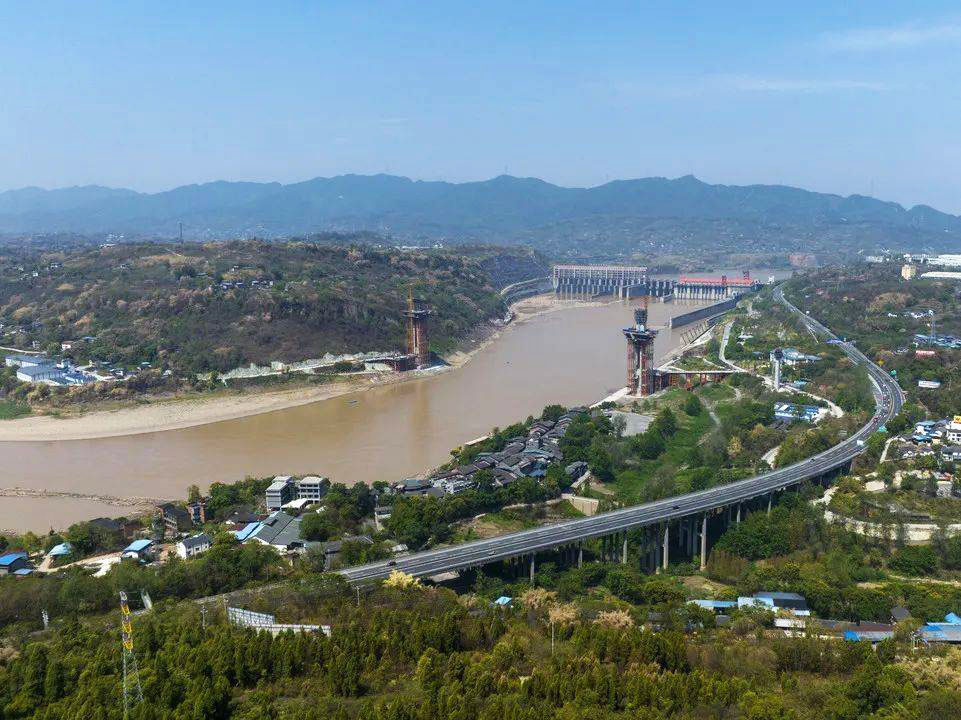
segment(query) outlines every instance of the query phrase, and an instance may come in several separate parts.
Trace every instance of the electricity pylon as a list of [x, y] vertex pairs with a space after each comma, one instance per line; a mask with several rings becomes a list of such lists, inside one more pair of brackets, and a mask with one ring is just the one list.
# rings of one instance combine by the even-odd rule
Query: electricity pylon
[[143, 702], [143, 698], [137, 661], [133, 650], [134, 646], [132, 632], [131, 615], [128, 604], [127, 596], [124, 591], [120, 591], [121, 622], [122, 640], [123, 688], [123, 699], [124, 719], [128, 718], [130, 709]]

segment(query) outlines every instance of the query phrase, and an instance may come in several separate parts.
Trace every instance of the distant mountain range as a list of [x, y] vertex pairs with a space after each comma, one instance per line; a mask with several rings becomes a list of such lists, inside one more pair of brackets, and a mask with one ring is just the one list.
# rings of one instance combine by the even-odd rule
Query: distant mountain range
[[537, 179], [502, 176], [481, 182], [455, 183], [418, 181], [387, 175], [345, 175], [290, 184], [217, 181], [153, 194], [94, 186], [48, 190], [28, 188], [0, 193], [0, 232], [9, 234], [54, 233], [123, 233], [129, 236], [176, 236], [182, 222], [185, 237], [206, 239], [256, 235], [272, 237], [327, 230], [388, 232], [400, 239], [529, 243], [555, 255], [584, 254], [601, 248], [609, 254], [668, 251], [710, 243], [750, 252], [818, 250], [818, 245], [844, 243], [851, 250], [879, 247], [938, 248], [956, 246], [961, 238], [961, 218], [922, 205], [911, 208], [859, 195], [844, 197], [783, 186], [758, 185], [746, 186], [710, 185], [690, 176], [675, 179], [655, 178], [616, 181], [592, 188], [564, 188]]

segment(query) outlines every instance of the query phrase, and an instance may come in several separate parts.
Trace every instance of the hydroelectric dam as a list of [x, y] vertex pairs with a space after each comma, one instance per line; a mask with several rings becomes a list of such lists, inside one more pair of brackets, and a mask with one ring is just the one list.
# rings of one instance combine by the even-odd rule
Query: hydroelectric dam
[[610, 295], [620, 298], [628, 298], [646, 296], [666, 299], [721, 300], [732, 298], [760, 288], [761, 284], [758, 280], [752, 279], [748, 270], [739, 277], [693, 277], [682, 275], [675, 279], [655, 277], [648, 267], [609, 265], [556, 265], [552, 268], [551, 285], [556, 295], [563, 295], [592, 297]]

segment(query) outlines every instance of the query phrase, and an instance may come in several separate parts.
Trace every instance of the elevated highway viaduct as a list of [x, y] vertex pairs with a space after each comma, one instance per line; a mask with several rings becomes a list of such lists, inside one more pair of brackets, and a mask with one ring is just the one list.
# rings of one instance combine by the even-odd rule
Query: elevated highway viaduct
[[[766, 505], [768, 512], [773, 494], [808, 481], [828, 477], [846, 467], [864, 449], [868, 438], [900, 411], [904, 398], [897, 382], [850, 343], [839, 344], [853, 362], [866, 369], [871, 379], [876, 408], [870, 420], [855, 433], [830, 449], [798, 463], [732, 483], [627, 508], [472, 542], [414, 553], [391, 562], [383, 561], [345, 569], [340, 572], [353, 585], [387, 578], [395, 568], [417, 577], [426, 577], [442, 573], [479, 567], [491, 563], [505, 561], [521, 564], [534, 575], [536, 554], [548, 551], [561, 551], [573, 562], [582, 562], [584, 540], [601, 538], [606, 557], [627, 562], [629, 531], [633, 542], [640, 543], [638, 555], [650, 566], [667, 567], [670, 547], [679, 548], [699, 557], [702, 569], [706, 563], [710, 525], [741, 519], [742, 508]], [[836, 336], [814, 319], [800, 311], [784, 298], [781, 288], [775, 288], [775, 298], [793, 311], [810, 330], [822, 338], [837, 340]]]

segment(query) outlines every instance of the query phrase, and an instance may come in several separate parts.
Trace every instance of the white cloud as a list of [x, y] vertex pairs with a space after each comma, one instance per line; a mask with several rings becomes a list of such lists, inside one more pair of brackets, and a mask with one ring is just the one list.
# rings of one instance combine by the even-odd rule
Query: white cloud
[[746, 75], [725, 75], [715, 77], [714, 85], [720, 88], [748, 92], [793, 93], [821, 93], [847, 91], [881, 91], [887, 88], [881, 83], [868, 81], [844, 79], [814, 79], [776, 78]]
[[947, 42], [956, 42], [961, 40], [961, 24], [953, 23], [946, 23], [931, 25], [913, 24], [894, 27], [857, 28], [844, 31], [827, 33], [821, 36], [821, 45], [831, 50], [848, 51], [869, 51], [915, 47]]
[[631, 103], [655, 96], [678, 98], [695, 98], [710, 95], [729, 95], [733, 93], [776, 94], [824, 94], [884, 92], [893, 89], [893, 86], [880, 82], [845, 78], [807, 78], [768, 76], [751, 74], [710, 74], [695, 77], [675, 78], [658, 82], [648, 79], [644, 81], [626, 80], [597, 80], [584, 87], [605, 96], [613, 96], [623, 102]]

